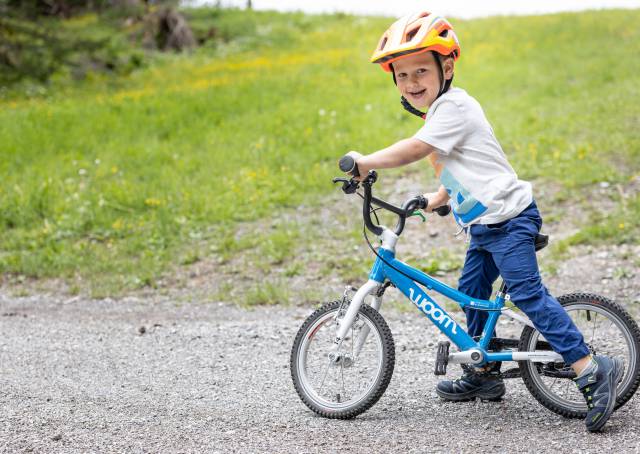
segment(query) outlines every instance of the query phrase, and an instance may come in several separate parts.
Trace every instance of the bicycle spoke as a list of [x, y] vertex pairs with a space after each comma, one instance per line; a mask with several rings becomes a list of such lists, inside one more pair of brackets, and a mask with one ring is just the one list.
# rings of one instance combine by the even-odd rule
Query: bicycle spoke
[[596, 312], [595, 314], [593, 327], [592, 334], [591, 338], [590, 343], [594, 343], [593, 342], [595, 336], [596, 328], [596, 324], [598, 313]]
[[[610, 320], [609, 325], [606, 332], [610, 332], [612, 327], [614, 326], [613, 321]], [[611, 351], [611, 354], [617, 353], [618, 352]], [[614, 348], [614, 347], [613, 343], [612, 346], [609, 348]]]
[[343, 396], [345, 396], [346, 398], [347, 395], [345, 387], [344, 378], [344, 368], [343, 363], [340, 364], [341, 370], [342, 388]]
[[321, 394], [322, 390], [324, 386], [324, 382], [328, 373], [330, 366], [331, 361], [329, 360], [325, 370], [324, 375], [320, 384], [320, 387], [318, 391], [318, 394]]

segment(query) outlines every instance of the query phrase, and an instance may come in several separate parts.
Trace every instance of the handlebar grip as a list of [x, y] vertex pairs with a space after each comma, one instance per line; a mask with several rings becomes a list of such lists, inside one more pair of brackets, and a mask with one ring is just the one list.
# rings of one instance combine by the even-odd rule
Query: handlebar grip
[[340, 170], [346, 173], [350, 174], [354, 176], [360, 176], [356, 162], [354, 158], [348, 155], [346, 155], [341, 158], [339, 162], [339, 166]]
[[451, 206], [448, 204], [439, 207], [433, 210], [435, 212], [440, 216], [447, 216], [451, 211]]
[[428, 201], [425, 197], [421, 196], [417, 196], [416, 198], [417, 202], [416, 207], [418, 209], [426, 209], [428, 205]]

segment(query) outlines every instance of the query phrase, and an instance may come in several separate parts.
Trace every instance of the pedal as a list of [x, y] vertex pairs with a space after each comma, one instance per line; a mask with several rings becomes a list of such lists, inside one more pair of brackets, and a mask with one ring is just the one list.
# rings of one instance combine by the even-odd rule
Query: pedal
[[449, 341], [441, 341], [438, 343], [437, 352], [435, 366], [434, 375], [445, 375], [448, 363], [450, 343]]

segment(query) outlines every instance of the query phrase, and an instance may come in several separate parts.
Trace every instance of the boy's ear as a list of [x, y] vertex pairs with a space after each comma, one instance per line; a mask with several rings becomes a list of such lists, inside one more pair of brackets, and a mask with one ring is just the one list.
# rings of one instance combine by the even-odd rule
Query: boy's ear
[[445, 80], [449, 80], [453, 77], [454, 69], [454, 60], [453, 58], [449, 56], [450, 57], [446, 57], [442, 63], [443, 65], [443, 71]]

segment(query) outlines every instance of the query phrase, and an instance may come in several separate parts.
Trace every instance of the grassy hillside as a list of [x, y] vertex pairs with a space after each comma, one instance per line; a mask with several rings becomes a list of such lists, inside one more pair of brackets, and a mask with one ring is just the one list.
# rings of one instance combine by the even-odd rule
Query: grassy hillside
[[[189, 263], [209, 253], [202, 244], [221, 251], [237, 247], [233, 233], [236, 222], [267, 217], [272, 210], [315, 201], [333, 189], [328, 179], [336, 174], [336, 159], [351, 148], [367, 153], [413, 133], [421, 123], [401, 110], [389, 75], [368, 63], [368, 55], [390, 19], [206, 10], [193, 13], [202, 28], [211, 20], [227, 38], [190, 56], [169, 56], [145, 69], [118, 79], [96, 76], [76, 85], [59, 82], [36, 93], [6, 96], [0, 103], [0, 272], [7, 276], [60, 277], [100, 295], [152, 284], [171, 266]], [[454, 21], [463, 50], [454, 81], [480, 101], [513, 164], [523, 178], [560, 187], [560, 198], [581, 203], [589, 186], [602, 182], [621, 187], [617, 209], [587, 228], [603, 241], [638, 241], [640, 206], [636, 188], [640, 172], [640, 59], [640, 11], [609, 11], [545, 16]], [[587, 241], [586, 231], [572, 241]]]

